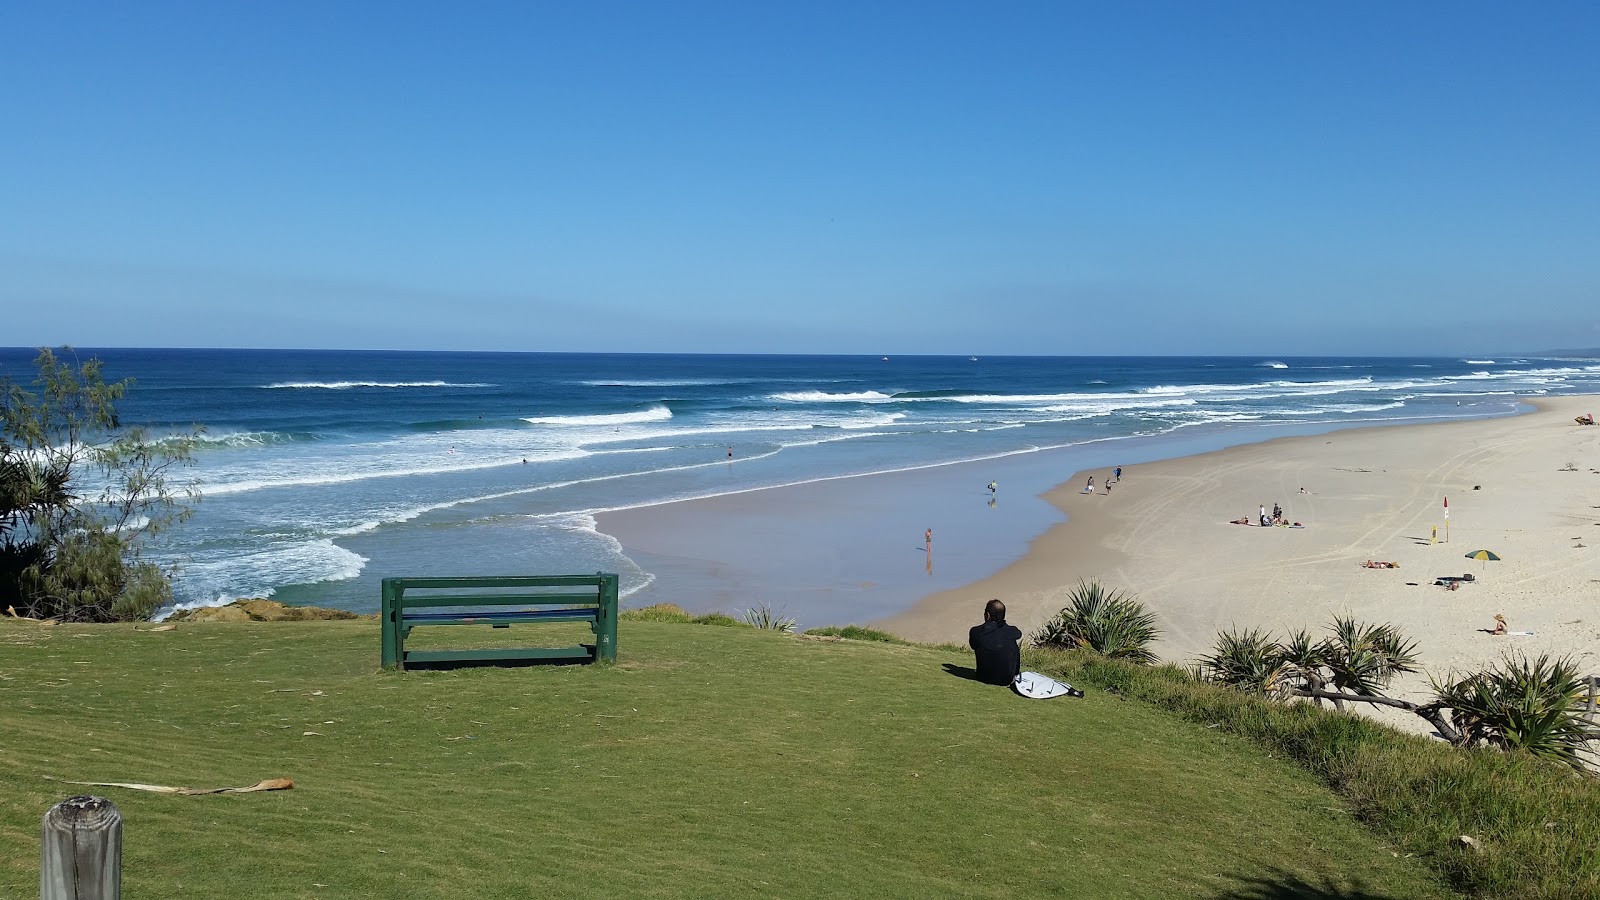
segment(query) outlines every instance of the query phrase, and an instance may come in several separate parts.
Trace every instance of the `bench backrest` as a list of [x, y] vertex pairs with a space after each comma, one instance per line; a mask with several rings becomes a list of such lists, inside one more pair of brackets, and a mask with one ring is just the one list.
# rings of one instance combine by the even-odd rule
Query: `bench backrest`
[[618, 587], [618, 575], [598, 573], [583, 576], [399, 577], [385, 578], [382, 582], [383, 613], [386, 620], [392, 611], [421, 608], [454, 607], [563, 605], [568, 606], [594, 606], [615, 605]]

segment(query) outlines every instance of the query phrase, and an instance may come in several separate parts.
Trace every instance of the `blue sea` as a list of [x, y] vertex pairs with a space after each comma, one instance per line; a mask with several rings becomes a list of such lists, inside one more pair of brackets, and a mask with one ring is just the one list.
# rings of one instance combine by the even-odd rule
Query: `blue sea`
[[[363, 610], [376, 608], [378, 579], [389, 574], [619, 571], [630, 594], [655, 578], [594, 527], [599, 512], [782, 485], [1120, 441], [1178, 450], [1203, 433], [1219, 445], [1280, 431], [1508, 414], [1519, 395], [1600, 393], [1600, 365], [1593, 361], [1526, 358], [1110, 358], [755, 356], [254, 350], [103, 349], [77, 352], [103, 359], [108, 377], [137, 379], [121, 407], [124, 422], [166, 432], [199, 425], [206, 429], [191, 476], [204, 496], [196, 514], [154, 555], [180, 568], [174, 587], [181, 605], [206, 605], [254, 595]], [[0, 373], [27, 379], [32, 350], [0, 349]]]

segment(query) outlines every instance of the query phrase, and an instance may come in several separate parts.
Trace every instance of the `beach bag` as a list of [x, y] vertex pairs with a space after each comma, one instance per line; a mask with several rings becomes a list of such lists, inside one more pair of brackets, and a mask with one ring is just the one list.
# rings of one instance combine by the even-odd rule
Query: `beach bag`
[[1060, 682], [1036, 672], [1021, 672], [1012, 683], [1013, 690], [1021, 696], [1030, 699], [1050, 699], [1067, 696], [1082, 697], [1084, 692], [1074, 688], [1069, 684]]

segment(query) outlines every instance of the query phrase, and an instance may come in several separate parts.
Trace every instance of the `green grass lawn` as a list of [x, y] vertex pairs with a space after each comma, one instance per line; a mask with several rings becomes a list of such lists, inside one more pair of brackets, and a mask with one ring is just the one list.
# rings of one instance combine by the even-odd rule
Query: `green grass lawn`
[[[1031, 701], [946, 673], [942, 664], [971, 665], [968, 655], [932, 648], [804, 639], [748, 629], [624, 621], [618, 665], [380, 673], [376, 621], [189, 625], [164, 633], [135, 632], [130, 626], [45, 626], [0, 622], [0, 898], [37, 896], [39, 819], [53, 802], [82, 791], [111, 797], [125, 815], [124, 888], [127, 898], [671, 897], [1346, 898], [1452, 897], [1420, 863], [1387, 847], [1309, 774], [1218, 731], [1097, 691], [1080, 700]], [[214, 787], [291, 776], [294, 791], [189, 798], [57, 785], [44, 777]]]

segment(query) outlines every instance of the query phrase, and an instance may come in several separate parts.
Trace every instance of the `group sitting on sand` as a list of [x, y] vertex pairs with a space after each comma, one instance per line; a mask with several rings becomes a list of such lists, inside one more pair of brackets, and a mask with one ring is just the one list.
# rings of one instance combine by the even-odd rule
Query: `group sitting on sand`
[[1230, 520], [1231, 524], [1247, 525], [1258, 524], [1264, 527], [1274, 526], [1293, 527], [1304, 527], [1301, 522], [1288, 520], [1280, 505], [1275, 503], [1269, 516], [1264, 504], [1259, 506], [1258, 523], [1252, 523], [1248, 517], [1244, 516], [1234, 520]]
[[1596, 421], [1592, 413], [1586, 414], [1575, 417], [1575, 421], [1580, 425], [1595, 425]]

